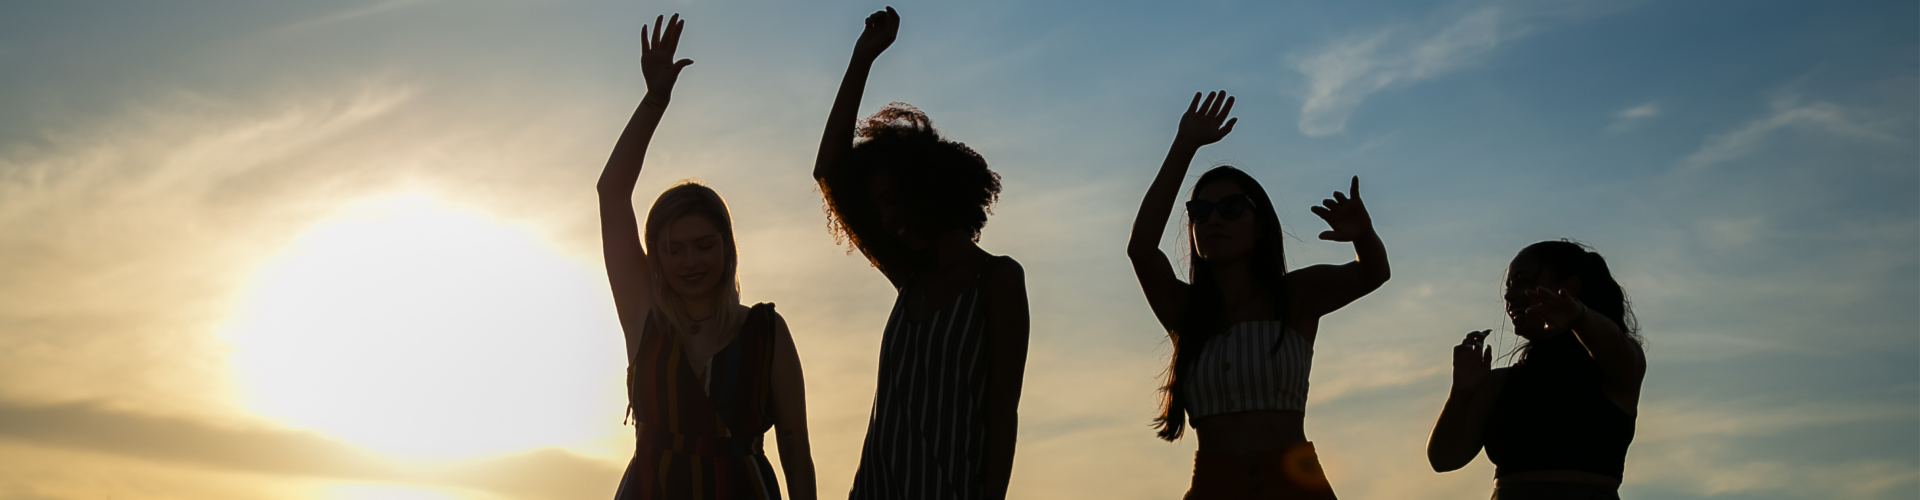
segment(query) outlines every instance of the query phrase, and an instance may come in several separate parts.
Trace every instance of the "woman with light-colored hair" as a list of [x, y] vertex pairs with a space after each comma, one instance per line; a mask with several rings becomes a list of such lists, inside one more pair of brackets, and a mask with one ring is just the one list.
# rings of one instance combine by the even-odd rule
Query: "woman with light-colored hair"
[[615, 147], [598, 183], [604, 256], [629, 359], [628, 395], [637, 433], [636, 449], [615, 499], [778, 499], [781, 494], [761, 439], [768, 428], [774, 428], [791, 498], [815, 499], [814, 475], [807, 432], [802, 371], [789, 329], [770, 303], [742, 306], [737, 278], [738, 254], [726, 203], [711, 187], [685, 180], [661, 193], [647, 213], [643, 246], [631, 199], [648, 144], [667, 107], [674, 81], [691, 60], [673, 60], [684, 22], [675, 17], [669, 21], [656, 20], [650, 38], [644, 26], [641, 68], [649, 88]]

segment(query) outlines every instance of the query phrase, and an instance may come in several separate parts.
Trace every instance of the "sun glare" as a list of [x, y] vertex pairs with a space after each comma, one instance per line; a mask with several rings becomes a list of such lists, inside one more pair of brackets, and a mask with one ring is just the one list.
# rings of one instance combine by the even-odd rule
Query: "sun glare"
[[620, 399], [621, 347], [607, 292], [589, 265], [562, 256], [532, 232], [497, 222], [484, 214], [448, 207], [420, 194], [358, 203], [306, 231], [295, 243], [256, 272], [247, 296], [222, 333], [235, 349], [230, 359], [244, 403], [261, 414], [398, 456], [453, 458], [597, 441], [616, 431], [623, 407]]

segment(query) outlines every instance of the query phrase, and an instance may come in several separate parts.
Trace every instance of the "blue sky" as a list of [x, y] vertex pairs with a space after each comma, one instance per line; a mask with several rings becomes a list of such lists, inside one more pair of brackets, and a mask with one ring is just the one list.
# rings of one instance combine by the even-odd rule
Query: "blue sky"
[[[637, 69], [639, 25], [675, 11], [689, 19], [682, 54], [691, 59], [637, 191], [641, 202], [681, 177], [701, 177], [730, 199], [739, 228], [746, 299], [779, 302], [803, 349], [822, 495], [839, 496], [850, 479], [871, 394], [878, 335], [892, 296], [883, 279], [830, 239], [806, 168], [861, 17], [883, 4], [828, 2], [389, 1], [351, 2], [8, 2], [0, 12], [0, 199], [0, 307], [0, 498], [258, 498], [557, 498], [610, 494], [622, 461], [618, 356], [599, 267], [591, 183], [643, 87]], [[1183, 492], [1193, 443], [1158, 443], [1146, 428], [1166, 350], [1121, 252], [1132, 215], [1192, 91], [1224, 89], [1238, 96], [1236, 132], [1195, 161], [1248, 168], [1274, 195], [1290, 232], [1293, 266], [1347, 260], [1350, 249], [1313, 240], [1321, 224], [1304, 209], [1357, 174], [1396, 269], [1388, 286], [1329, 318], [1319, 341], [1307, 426], [1341, 495], [1353, 498], [1447, 498], [1488, 494], [1492, 469], [1481, 459], [1463, 472], [1432, 474], [1419, 451], [1445, 393], [1449, 347], [1467, 330], [1502, 327], [1497, 285], [1511, 253], [1536, 240], [1575, 237], [1605, 254], [1636, 304], [1652, 363], [1623, 494], [1638, 498], [1914, 498], [1920, 485], [1920, 115], [1920, 9], [1910, 2], [1440, 1], [1428, 2], [1037, 2], [901, 2], [902, 36], [876, 66], [863, 109], [899, 99], [922, 107], [948, 135], [981, 151], [1006, 180], [982, 245], [1026, 264], [1035, 322], [1014, 497], [1166, 498]], [[400, 389], [459, 394], [460, 380], [527, 381], [489, 396], [554, 412], [498, 414], [467, 400], [393, 408], [392, 434], [474, 433], [525, 425], [524, 439], [427, 459], [409, 455], [411, 444], [265, 403], [262, 394], [304, 394], [250, 368], [291, 341], [262, 316], [294, 263], [328, 262], [326, 238], [349, 233], [358, 214], [406, 206], [471, 227], [525, 257], [474, 260], [447, 282], [486, 292], [485, 307], [445, 298], [419, 310], [460, 317], [471, 328], [367, 329], [422, 350], [411, 368], [330, 352], [326, 367], [387, 366]], [[403, 250], [453, 241], [404, 232], [361, 242], [381, 265], [426, 269]], [[363, 303], [345, 293], [294, 302], [349, 320]], [[365, 287], [415, 286], [353, 271], [334, 274]]]

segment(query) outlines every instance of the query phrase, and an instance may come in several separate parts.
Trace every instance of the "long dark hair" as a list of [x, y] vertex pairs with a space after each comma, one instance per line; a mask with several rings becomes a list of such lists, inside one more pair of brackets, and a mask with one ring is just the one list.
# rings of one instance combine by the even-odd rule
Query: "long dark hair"
[[[1524, 248], [1520, 253], [1531, 255], [1539, 262], [1541, 271], [1553, 282], [1577, 276], [1582, 281], [1578, 299], [1591, 311], [1614, 322], [1619, 329], [1633, 341], [1644, 346], [1645, 340], [1640, 334], [1637, 320], [1631, 310], [1631, 303], [1623, 288], [1612, 275], [1605, 259], [1588, 245], [1569, 239], [1536, 242]], [[1522, 361], [1533, 343], [1529, 341], [1516, 348]]]
[[[1174, 351], [1161, 390], [1161, 414], [1152, 421], [1159, 438], [1173, 442], [1183, 436], [1186, 425], [1187, 398], [1182, 380], [1210, 339], [1227, 328], [1223, 297], [1211, 263], [1200, 257], [1192, 230], [1188, 227], [1189, 279], [1188, 299], [1177, 327], [1169, 331]], [[1286, 283], [1284, 235], [1271, 199], [1258, 182], [1242, 170], [1229, 166], [1218, 166], [1204, 173], [1195, 184], [1189, 199], [1195, 199], [1203, 187], [1218, 181], [1234, 182], [1254, 204], [1250, 213], [1255, 216], [1257, 236], [1249, 265], [1256, 286], [1274, 300], [1274, 308], [1283, 324], [1290, 324], [1290, 297]]]

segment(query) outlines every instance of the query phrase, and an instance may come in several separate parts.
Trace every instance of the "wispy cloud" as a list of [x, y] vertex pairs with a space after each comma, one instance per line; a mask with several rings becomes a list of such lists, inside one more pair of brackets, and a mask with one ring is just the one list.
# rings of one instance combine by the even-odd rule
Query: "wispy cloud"
[[1825, 101], [1802, 102], [1798, 95], [1789, 95], [1774, 99], [1771, 103], [1772, 111], [1766, 116], [1749, 121], [1736, 129], [1707, 138], [1699, 149], [1682, 160], [1681, 170], [1695, 170], [1745, 157], [1757, 151], [1776, 131], [1797, 129], [1845, 139], [1876, 142], [1893, 142], [1899, 140], [1879, 124], [1860, 121], [1859, 112]]
[[1607, 132], [1619, 132], [1627, 130], [1649, 118], [1660, 116], [1663, 110], [1658, 102], [1648, 102], [1624, 109], [1615, 113], [1615, 121], [1607, 128]]
[[385, 0], [362, 6], [345, 9], [334, 13], [288, 25], [283, 30], [289, 32], [304, 31], [370, 16], [396, 9], [429, 2], [434, 0]]
[[1502, 9], [1488, 8], [1467, 14], [1435, 32], [1423, 35], [1413, 28], [1393, 27], [1335, 42], [1309, 54], [1288, 57], [1295, 69], [1307, 77], [1309, 86], [1298, 124], [1299, 131], [1309, 136], [1326, 136], [1343, 132], [1350, 114], [1371, 94], [1387, 88], [1431, 79], [1467, 66], [1498, 45], [1501, 39]]
[[528, 499], [586, 498], [609, 495], [621, 470], [614, 464], [552, 448], [522, 453], [454, 461], [400, 461], [314, 433], [250, 425], [217, 424], [186, 418], [157, 416], [111, 409], [91, 403], [30, 405], [0, 400], [0, 439], [22, 441], [48, 447], [83, 450], [164, 463], [191, 464], [207, 469], [343, 480], [398, 481], [431, 486], [476, 488]]

